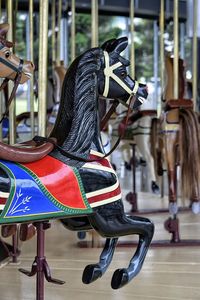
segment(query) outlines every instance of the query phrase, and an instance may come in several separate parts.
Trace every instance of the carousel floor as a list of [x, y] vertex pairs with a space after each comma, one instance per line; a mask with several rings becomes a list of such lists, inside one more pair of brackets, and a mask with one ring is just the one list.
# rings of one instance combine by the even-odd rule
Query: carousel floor
[[[45, 282], [45, 300], [65, 300], [69, 299], [82, 300], [90, 300], [94, 299], [99, 300], [106, 299], [125, 300], [134, 299], [139, 300], [156, 299], [165, 300], [200, 300], [200, 246], [172, 247], [151, 247], [149, 251], [141, 272], [133, 281], [123, 288], [119, 290], [112, 290], [110, 286], [112, 275], [115, 269], [127, 266], [130, 257], [135, 249], [131, 244], [135, 239], [131, 237], [122, 238], [121, 240], [128, 243], [130, 247], [117, 247], [113, 260], [109, 269], [103, 277], [90, 285], [84, 285], [81, 280], [82, 272], [86, 265], [92, 263], [97, 262], [99, 254], [101, 250], [100, 246], [102, 241], [94, 235], [87, 233], [86, 241], [90, 242], [93, 238], [99, 247], [89, 248], [80, 248], [77, 244], [79, 241], [76, 234], [65, 229], [58, 221], [53, 221], [51, 229], [46, 231], [46, 256], [52, 272], [52, 276], [66, 281], [65, 285], [59, 286]], [[36, 240], [34, 237], [32, 240], [25, 242], [21, 245], [20, 265], [7, 264], [0, 269], [0, 300], [35, 300], [35, 277], [30, 278], [18, 272], [18, 268], [25, 268], [30, 270], [31, 265], [36, 253]], [[200, 215], [194, 215], [190, 211], [179, 214], [181, 239], [191, 239], [200, 238]], [[139, 192], [138, 199], [139, 208], [167, 208], [167, 197], [161, 199], [159, 195], [154, 195], [148, 192]], [[155, 224], [155, 232], [154, 241], [166, 239], [169, 243], [170, 238], [170, 234], [164, 230], [163, 222], [169, 217], [169, 213], [147, 215]], [[126, 175], [122, 182], [124, 195], [129, 191], [125, 183]], [[130, 205], [124, 200], [127, 213], [130, 209]]]

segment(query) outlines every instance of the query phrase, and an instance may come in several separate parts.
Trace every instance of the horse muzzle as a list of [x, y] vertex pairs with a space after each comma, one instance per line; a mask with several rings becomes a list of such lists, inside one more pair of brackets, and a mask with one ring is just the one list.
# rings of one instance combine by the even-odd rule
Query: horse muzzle
[[132, 95], [130, 101], [132, 102], [131, 107], [132, 110], [136, 109], [146, 101], [148, 96], [148, 90], [147, 85], [139, 83], [139, 86], [137, 91], [135, 95]]
[[21, 81], [20, 79], [20, 84], [23, 84], [24, 83], [32, 77], [35, 67], [33, 63], [30, 61], [24, 61], [22, 72]]

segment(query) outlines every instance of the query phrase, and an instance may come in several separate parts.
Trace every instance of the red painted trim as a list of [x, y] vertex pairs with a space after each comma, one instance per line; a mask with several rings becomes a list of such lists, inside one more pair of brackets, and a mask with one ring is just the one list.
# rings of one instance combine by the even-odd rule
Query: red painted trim
[[0, 205], [5, 204], [7, 200], [7, 198], [0, 197]]
[[118, 188], [110, 192], [104, 193], [96, 196], [90, 197], [88, 197], [88, 201], [90, 204], [105, 200], [106, 200], [113, 197], [121, 194], [121, 190], [119, 185]]
[[82, 209], [87, 208], [83, 200], [78, 181], [76, 176], [72, 168], [66, 165], [60, 161], [50, 156], [47, 156], [42, 159], [35, 162], [22, 164], [27, 168], [37, 175], [43, 184], [47, 189], [58, 201], [64, 205], [69, 207]]

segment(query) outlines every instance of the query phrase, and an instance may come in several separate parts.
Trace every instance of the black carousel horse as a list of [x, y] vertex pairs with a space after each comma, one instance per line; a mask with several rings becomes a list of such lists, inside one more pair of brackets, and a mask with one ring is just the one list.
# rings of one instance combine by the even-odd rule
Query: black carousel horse
[[[137, 248], [128, 267], [116, 270], [113, 275], [111, 285], [114, 290], [126, 285], [140, 271], [152, 239], [154, 231], [154, 226], [147, 218], [125, 215], [118, 178], [112, 166], [104, 153], [100, 137], [98, 110], [99, 95], [110, 98], [117, 98], [124, 103], [129, 102], [129, 107], [136, 109], [147, 97], [147, 91], [146, 86], [135, 81], [127, 74], [126, 68], [130, 63], [119, 54], [129, 45], [126, 37], [106, 42], [102, 47], [90, 49], [76, 59], [69, 68], [66, 74], [63, 85], [60, 106], [55, 126], [48, 139], [37, 137], [27, 145], [34, 145], [29, 148], [6, 146], [7, 152], [1, 150], [0, 143], [0, 171], [0, 189], [8, 198], [0, 216], [0, 224], [6, 224], [36, 222], [40, 224], [44, 221], [55, 218], [63, 219], [64, 224], [69, 230], [80, 231], [95, 229], [101, 236], [106, 238], [106, 242], [98, 263], [86, 266], [82, 279], [84, 283], [89, 284], [102, 276], [107, 269], [112, 259], [117, 242], [119, 237], [129, 235], [138, 235], [139, 239]], [[39, 262], [36, 258], [31, 272], [22, 271], [31, 277], [36, 272], [35, 265]], [[45, 148], [53, 145], [53, 149]], [[8, 152], [10, 158], [6, 161]], [[15, 156], [11, 155], [15, 150]]]

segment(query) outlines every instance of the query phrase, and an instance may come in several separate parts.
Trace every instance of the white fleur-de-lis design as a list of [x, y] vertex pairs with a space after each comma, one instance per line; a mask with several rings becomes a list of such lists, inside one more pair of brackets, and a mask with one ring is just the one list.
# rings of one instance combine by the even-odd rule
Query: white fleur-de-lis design
[[[13, 204], [11, 211], [10, 209], [9, 214], [13, 215], [19, 212], [23, 212], [24, 213], [30, 210], [29, 206], [27, 205], [25, 205], [31, 201], [29, 200], [33, 197], [31, 196], [27, 196], [25, 197], [20, 201], [20, 197], [21, 198], [23, 197], [23, 193], [21, 192], [21, 188], [16, 194], [16, 199], [14, 205]], [[19, 200], [20, 202], [18, 203]]]

